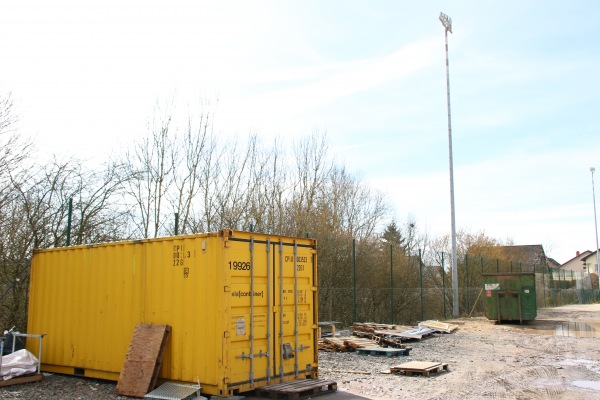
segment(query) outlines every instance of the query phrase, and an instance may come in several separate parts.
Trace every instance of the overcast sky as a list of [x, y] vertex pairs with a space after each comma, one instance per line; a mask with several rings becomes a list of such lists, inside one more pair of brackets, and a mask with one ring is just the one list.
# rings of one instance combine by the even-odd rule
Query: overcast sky
[[326, 131], [336, 159], [374, 188], [385, 193], [400, 223], [412, 214], [419, 225], [435, 236], [450, 232], [450, 214], [444, 30], [438, 18], [441, 10], [453, 19], [453, 33], [449, 37], [453, 146], [457, 227], [524, 244], [543, 244], [548, 254], [562, 263], [575, 256], [576, 251], [596, 249], [590, 166], [600, 167], [600, 2], [592, 0], [554, 1], [497, 1], [475, 0], [433, 1], [155, 1], [24, 1], [4, 2], [0, 10], [0, 91], [11, 92], [21, 119], [21, 133], [36, 136], [44, 151], [73, 153], [87, 157], [116, 152], [133, 138], [143, 135], [157, 99], [209, 99], [216, 113], [215, 130], [224, 135], [245, 135], [254, 131], [265, 140]]

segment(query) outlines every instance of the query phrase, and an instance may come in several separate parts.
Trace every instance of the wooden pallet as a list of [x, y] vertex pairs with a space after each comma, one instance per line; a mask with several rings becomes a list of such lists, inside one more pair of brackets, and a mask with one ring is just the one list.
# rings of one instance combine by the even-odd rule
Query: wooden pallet
[[420, 340], [424, 337], [431, 335], [437, 331], [434, 329], [423, 327], [419, 327], [408, 330], [402, 331], [374, 331], [374, 335], [382, 336], [390, 338], [397, 338], [401, 340]]
[[[376, 342], [379, 346], [384, 347], [405, 348], [406, 346], [401, 342], [404, 340], [411, 339], [415, 338], [414, 335], [407, 335], [412, 337], [406, 337], [406, 335], [402, 335], [396, 331], [377, 331], [376, 333], [370, 332], [355, 331], [351, 334], [359, 338], [363, 338], [372, 340]], [[421, 336], [416, 336], [416, 338], [421, 338]]]
[[356, 349], [356, 353], [360, 355], [386, 356], [390, 357], [399, 356], [408, 356], [410, 352], [411, 348], [410, 347], [401, 349], [395, 348], [371, 347], [365, 348]]
[[395, 325], [382, 324], [370, 323], [354, 323], [353, 325], [353, 329], [357, 331], [369, 332], [373, 332], [375, 330], [395, 330], [400, 328], [399, 326]]
[[116, 388], [115, 392], [119, 395], [142, 398], [146, 394], [154, 389], [162, 363], [162, 359], [168, 338], [172, 328], [168, 325], [137, 324], [135, 328], [134, 332]]
[[13, 378], [6, 380], [1, 380], [0, 378], [0, 388], [9, 386], [14, 385], [33, 382], [37, 382], [42, 380], [44, 375], [40, 374], [36, 373], [37, 374], [30, 375], [26, 375]]
[[406, 363], [400, 365], [391, 367], [390, 370], [393, 373], [398, 373], [408, 375], [417, 375], [428, 376], [432, 373], [438, 373], [448, 371], [448, 364], [446, 363], [422, 362], [418, 361], [414, 361]]
[[314, 379], [302, 379], [262, 387], [255, 390], [257, 396], [273, 399], [298, 400], [302, 398], [306, 398], [331, 393], [337, 391], [337, 383], [333, 381]]

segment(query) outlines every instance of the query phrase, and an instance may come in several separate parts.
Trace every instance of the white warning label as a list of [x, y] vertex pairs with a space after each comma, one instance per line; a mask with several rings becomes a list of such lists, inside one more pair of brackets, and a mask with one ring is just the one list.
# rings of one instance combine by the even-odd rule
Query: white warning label
[[485, 284], [485, 290], [495, 290], [499, 288], [500, 284], [498, 283], [494, 283], [492, 284]]
[[241, 317], [237, 317], [239, 318], [236, 318], [236, 335], [245, 335], [246, 333], [245, 328], [246, 324], [245, 322], [245, 318]]

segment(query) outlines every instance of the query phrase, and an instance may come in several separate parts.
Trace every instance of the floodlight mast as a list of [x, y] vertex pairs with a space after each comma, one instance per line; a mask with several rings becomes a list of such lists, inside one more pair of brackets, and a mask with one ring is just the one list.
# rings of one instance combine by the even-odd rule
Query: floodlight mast
[[592, 180], [593, 198], [594, 214], [595, 229], [596, 247], [596, 266], [595, 271], [598, 275], [599, 271], [600, 264], [599, 253], [600, 249], [598, 239], [598, 228], [597, 224], [596, 207], [595, 193], [594, 182], [594, 175], [595, 169], [594, 167], [590, 167], [591, 176]]
[[445, 13], [440, 13], [439, 18], [445, 30], [445, 40], [447, 95], [448, 127], [449, 155], [450, 185], [451, 217], [452, 254], [452, 277], [453, 299], [453, 318], [459, 317], [459, 305], [458, 284], [457, 261], [456, 225], [455, 218], [454, 184], [453, 171], [452, 131], [451, 126], [450, 86], [449, 79], [448, 35], [448, 32], [452, 33], [452, 20]]

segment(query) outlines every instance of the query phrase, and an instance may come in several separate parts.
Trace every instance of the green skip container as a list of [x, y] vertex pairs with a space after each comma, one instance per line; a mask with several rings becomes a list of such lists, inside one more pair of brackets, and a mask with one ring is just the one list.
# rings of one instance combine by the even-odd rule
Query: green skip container
[[485, 315], [488, 319], [497, 321], [498, 323], [519, 321], [521, 324], [525, 321], [534, 320], [537, 314], [535, 273], [490, 273], [488, 274], [483, 274], [483, 279], [485, 295], [484, 299], [484, 309]]

